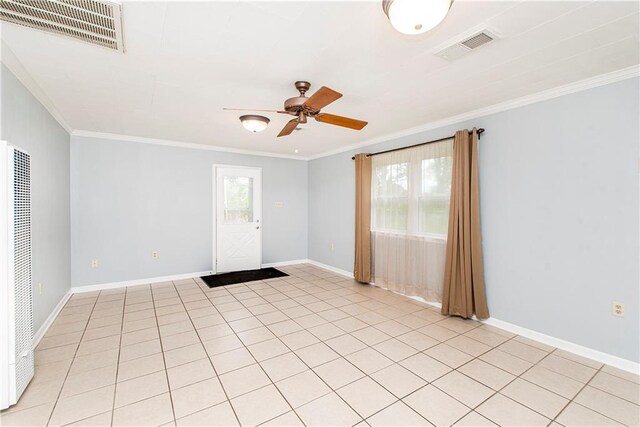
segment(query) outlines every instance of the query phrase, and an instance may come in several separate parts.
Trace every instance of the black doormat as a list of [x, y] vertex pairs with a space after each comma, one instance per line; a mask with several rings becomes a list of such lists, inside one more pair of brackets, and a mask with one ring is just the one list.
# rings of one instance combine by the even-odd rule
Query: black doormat
[[249, 270], [212, 275], [200, 277], [210, 288], [227, 285], [262, 280], [280, 277], [289, 276], [285, 273], [272, 267], [253, 270]]

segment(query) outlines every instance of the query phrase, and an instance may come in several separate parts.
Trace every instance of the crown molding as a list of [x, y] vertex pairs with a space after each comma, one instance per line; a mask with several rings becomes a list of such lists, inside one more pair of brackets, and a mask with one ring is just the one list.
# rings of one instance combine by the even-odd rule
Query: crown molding
[[202, 150], [270, 157], [309, 161], [350, 151], [427, 131], [444, 127], [547, 100], [640, 76], [640, 65], [636, 65], [536, 93], [457, 115], [394, 132], [353, 144], [307, 157], [268, 152], [194, 143], [182, 141], [161, 139], [73, 129], [40, 87], [33, 79], [22, 64], [8, 46], [2, 41], [1, 46], [2, 52], [1, 61], [18, 79], [70, 135], [93, 138], [101, 138]]
[[237, 149], [229, 147], [218, 146], [178, 141], [126, 135], [80, 130], [75, 130], [70, 134], [76, 137], [85, 137], [97, 139], [109, 139], [158, 145], [168, 146], [191, 149], [231, 153], [267, 157], [271, 157], [298, 160], [310, 160], [306, 157], [268, 152], [243, 149]]
[[73, 129], [70, 125], [64, 118], [55, 105], [38, 84], [34, 80], [20, 61], [10, 48], [2, 40], [0, 47], [1, 51], [0, 60], [41, 104], [62, 127], [71, 135]]
[[312, 160], [346, 152], [411, 135], [452, 125], [458, 123], [509, 110], [559, 97], [640, 76], [640, 64], [575, 82], [497, 104], [424, 124], [363, 141], [359, 143], [324, 152], [307, 158]]

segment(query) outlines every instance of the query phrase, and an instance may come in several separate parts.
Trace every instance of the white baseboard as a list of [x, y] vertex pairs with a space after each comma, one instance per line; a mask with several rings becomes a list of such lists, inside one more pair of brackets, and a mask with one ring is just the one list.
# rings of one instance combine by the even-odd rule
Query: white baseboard
[[61, 299], [50, 314], [45, 321], [34, 335], [32, 339], [32, 347], [35, 351], [35, 349], [50, 327], [64, 306], [70, 298], [72, 294], [70, 289]]
[[[481, 321], [488, 325], [494, 326], [530, 339], [598, 361], [623, 370], [637, 374], [640, 372], [640, 364], [609, 354], [586, 347], [494, 318]], [[126, 281], [72, 287], [69, 292], [65, 295], [45, 322], [35, 335], [33, 342], [35, 347], [47, 330], [66, 302], [73, 293], [78, 293], [140, 285], [198, 277], [211, 274], [211, 271], [204, 271], [175, 275]], [[301, 259], [262, 264], [262, 267], [274, 267], [301, 264], [309, 264], [335, 273], [351, 279], [354, 277], [352, 272], [341, 269], [310, 259]], [[439, 304], [415, 298], [432, 305], [439, 307]]]
[[283, 261], [279, 262], [267, 263], [262, 264], [262, 268], [272, 267], [287, 266], [307, 263], [310, 261], [307, 259], [299, 259], [297, 260]]
[[557, 348], [627, 371], [636, 374], [640, 374], [640, 364], [606, 353], [586, 347], [561, 339], [551, 336], [497, 319], [493, 318], [480, 321], [481, 322], [507, 331]]
[[348, 271], [344, 270], [325, 264], [319, 262], [314, 260], [308, 259], [306, 262], [317, 267], [322, 268], [341, 275], [351, 279], [355, 278], [354, 277], [353, 272]]
[[117, 282], [106, 283], [72, 287], [70, 291], [72, 293], [77, 293], [90, 292], [100, 290], [112, 289], [139, 285], [157, 283], [161, 282], [178, 280], [204, 276], [213, 273], [210, 271], [202, 271], [198, 272], [188, 273], [166, 276], [141, 279], [129, 280]]
[[[561, 339], [503, 321], [493, 318], [480, 321], [486, 324], [500, 328], [513, 333], [587, 358], [636, 374], [640, 374], [640, 364], [606, 353], [586, 347]], [[308, 263], [316, 266], [348, 277], [353, 279], [353, 273], [312, 260], [308, 260]], [[441, 304], [427, 301], [418, 297], [410, 297], [436, 307], [441, 308]]]
[[[78, 293], [119, 288], [123, 287], [164, 282], [191, 278], [194, 277], [199, 277], [212, 274], [212, 271], [200, 271], [202, 272], [197, 272], [174, 275], [149, 278], [106, 283], [80, 286], [75, 286], [71, 288], [71, 293]], [[262, 264], [262, 268], [271, 267], [285, 266], [306, 263], [310, 261], [306, 259], [301, 259], [297, 260], [293, 260]]]

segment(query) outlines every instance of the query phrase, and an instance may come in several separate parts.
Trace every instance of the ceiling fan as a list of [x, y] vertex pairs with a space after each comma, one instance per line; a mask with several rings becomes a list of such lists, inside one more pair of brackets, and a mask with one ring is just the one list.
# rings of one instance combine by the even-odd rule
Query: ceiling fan
[[296, 128], [300, 124], [307, 123], [307, 118], [312, 117], [317, 121], [324, 123], [335, 125], [357, 130], [360, 130], [366, 126], [368, 122], [331, 114], [321, 112], [321, 109], [340, 98], [342, 94], [327, 87], [323, 86], [310, 97], [306, 97], [305, 94], [312, 85], [306, 81], [296, 81], [295, 86], [299, 92], [299, 96], [293, 97], [284, 101], [284, 110], [257, 110], [245, 109], [223, 108], [224, 110], [272, 112], [291, 115], [296, 117], [287, 123], [277, 136], [280, 137], [290, 135]]

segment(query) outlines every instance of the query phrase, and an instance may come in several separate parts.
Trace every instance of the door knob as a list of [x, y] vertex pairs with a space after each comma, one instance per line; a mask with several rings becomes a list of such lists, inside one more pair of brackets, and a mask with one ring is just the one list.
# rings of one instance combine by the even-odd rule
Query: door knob
[[257, 226], [256, 229], [260, 229], [260, 226]]

